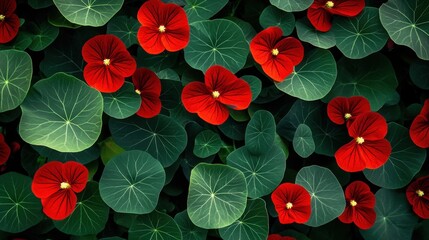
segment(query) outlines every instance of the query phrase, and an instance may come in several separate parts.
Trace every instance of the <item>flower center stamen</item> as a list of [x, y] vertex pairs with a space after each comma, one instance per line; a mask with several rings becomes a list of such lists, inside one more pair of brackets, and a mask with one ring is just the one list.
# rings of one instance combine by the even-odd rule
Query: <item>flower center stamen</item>
[[220, 95], [219, 91], [213, 91], [212, 94], [213, 98], [218, 98]]
[[350, 203], [351, 206], [354, 207], [358, 204], [357, 203], [355, 200], [351, 200]]
[[166, 31], [166, 27], [164, 25], [160, 25], [158, 29], [160, 33], [164, 33]]
[[290, 202], [289, 201], [286, 205], [287, 210], [288, 209], [291, 209], [293, 206], [294, 205]]
[[62, 189], [67, 189], [71, 188], [71, 185], [67, 182], [61, 182], [60, 187]]
[[5, 15], [0, 14], [0, 21], [3, 21], [5, 19]]
[[416, 192], [416, 193], [419, 197], [423, 197], [424, 196], [424, 192], [422, 190], [418, 189]]
[[325, 3], [325, 7], [330, 9], [331, 8], [335, 7], [334, 6], [334, 2], [332, 1], [328, 1]]
[[103, 62], [103, 64], [107, 66], [110, 65], [110, 59], [104, 59]]
[[279, 54], [279, 50], [276, 48], [274, 49], [272, 49], [271, 52], [273, 56], [277, 56]]
[[358, 144], [363, 144], [364, 142], [364, 138], [362, 137], [358, 137], [357, 136], [356, 141]]
[[347, 120], [351, 118], [353, 116], [349, 113], [346, 113], [344, 116], [345, 119]]
[[141, 91], [139, 89], [135, 89], [135, 92], [140, 95], [141, 95]]

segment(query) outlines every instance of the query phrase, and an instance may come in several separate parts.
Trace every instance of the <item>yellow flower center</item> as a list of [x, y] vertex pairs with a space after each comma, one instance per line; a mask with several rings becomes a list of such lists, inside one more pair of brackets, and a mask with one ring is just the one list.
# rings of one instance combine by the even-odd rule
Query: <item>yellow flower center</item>
[[346, 113], [344, 116], [345, 119], [347, 120], [351, 118], [353, 116], [349, 113]]
[[351, 200], [350, 203], [351, 206], [354, 207], [358, 204], [357, 203], [355, 200]]
[[416, 192], [416, 193], [419, 197], [423, 197], [424, 196], [424, 192], [422, 190], [418, 189]]
[[273, 56], [277, 56], [279, 53], [279, 51], [276, 47], [274, 50], [273, 48], [271, 52]]
[[5, 16], [1, 14], [0, 15], [0, 21], [3, 21], [5, 18]]
[[288, 209], [291, 209], [293, 206], [294, 205], [290, 202], [289, 201], [286, 205], [287, 210]]
[[332, 1], [328, 1], [325, 3], [325, 7], [330, 9], [331, 8], [335, 7], [334, 6], [334, 2]]
[[107, 66], [110, 65], [110, 61], [111, 63], [110, 59], [104, 59], [103, 62], [103, 64]]
[[213, 98], [218, 98], [220, 95], [219, 91], [213, 91], [212, 94]]
[[62, 189], [67, 189], [71, 188], [71, 185], [67, 182], [61, 182], [60, 187]]
[[164, 25], [160, 25], [158, 29], [160, 33], [164, 33], [166, 31], [166, 27]]
[[140, 95], [141, 93], [142, 92], [138, 89], [136, 89], [135, 92]]
[[358, 137], [357, 136], [356, 141], [358, 144], [363, 144], [364, 142], [364, 138], [362, 137]]

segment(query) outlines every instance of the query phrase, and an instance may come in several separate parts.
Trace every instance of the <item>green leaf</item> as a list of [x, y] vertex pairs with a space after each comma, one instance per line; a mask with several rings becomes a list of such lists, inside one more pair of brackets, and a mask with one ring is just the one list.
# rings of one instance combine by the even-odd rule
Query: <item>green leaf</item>
[[270, 5], [265, 8], [261, 14], [259, 18], [260, 25], [265, 29], [271, 26], [276, 26], [281, 28], [283, 33], [283, 36], [287, 36], [291, 34], [294, 29], [295, 25], [295, 18], [293, 14], [292, 13], [283, 11], [275, 7]]
[[194, 145], [193, 152], [197, 157], [204, 158], [208, 157], [215, 154], [219, 151], [222, 146], [222, 141], [219, 135], [216, 133], [210, 130], [204, 130], [197, 135], [195, 139], [195, 143]]
[[4, 231], [14, 233], [22, 232], [31, 227], [39, 223], [43, 218], [42, 206], [40, 200], [34, 196], [31, 190], [31, 184], [32, 180], [30, 177], [14, 172], [9, 172], [1, 175], [0, 176], [0, 231]]
[[246, 41], [249, 43], [257, 33], [256, 32], [256, 31], [251, 24], [239, 18], [231, 16], [228, 16], [224, 18], [230, 20], [231, 20], [239, 26], [244, 34]]
[[245, 143], [251, 153], [260, 154], [264, 153], [273, 145], [276, 131], [276, 127], [275, 120], [272, 114], [265, 110], [260, 110], [255, 112], [248, 124], [246, 128], [245, 137]]
[[110, 119], [109, 126], [113, 138], [117, 144], [127, 150], [142, 150], [147, 152], [160, 161], [164, 168], [173, 164], [184, 150], [187, 143], [187, 137], [185, 129], [171, 118], [163, 115], [159, 115], [153, 118], [146, 119], [135, 116], [122, 120]]
[[1, 44], [0, 46], [0, 50], [14, 49], [19, 50], [25, 50], [30, 46], [32, 42], [34, 37], [33, 34], [23, 31], [19, 31], [17, 36], [10, 42], [6, 44]]
[[61, 13], [67, 20], [71, 22], [79, 25], [97, 27], [105, 25], [121, 8], [123, 4], [124, 0], [53, 0], [55, 5]]
[[184, 9], [187, 15], [189, 23], [192, 23], [197, 21], [206, 20], [210, 18], [220, 11], [228, 2], [228, 0], [218, 0], [214, 1], [204, 0], [186, 0], [186, 4], [184, 7]]
[[96, 234], [100, 232], [104, 229], [108, 219], [109, 215], [109, 208], [103, 201], [100, 196], [98, 188], [98, 183], [93, 181], [89, 181], [84, 190], [76, 196], [78, 197], [76, 207], [72, 214], [64, 220], [60, 221], [54, 221], [55, 227], [64, 233], [72, 235], [81, 236], [92, 234]]
[[96, 159], [100, 156], [100, 152], [99, 148], [95, 145], [93, 145], [90, 147], [80, 152], [67, 153], [54, 150], [47, 147], [41, 146], [32, 146], [41, 156], [46, 157], [47, 157], [49, 161], [59, 161], [64, 163], [71, 160], [71, 159], [75, 161], [79, 162], [83, 164], [86, 164]]
[[335, 36], [333, 32], [334, 31], [322, 32], [319, 31], [314, 28], [306, 17], [305, 17], [296, 21], [296, 29], [298, 37], [301, 41], [309, 43], [314, 46], [320, 48], [324, 49], [328, 49], [332, 47], [336, 44]]
[[124, 149], [119, 146], [113, 141], [112, 137], [110, 137], [100, 142], [100, 157], [103, 163], [106, 164], [114, 157], [125, 151]]
[[315, 150], [315, 144], [313, 138], [311, 129], [305, 124], [299, 124], [295, 132], [293, 139], [293, 147], [295, 151], [300, 157], [305, 158], [309, 157]]
[[335, 60], [330, 51], [321, 49], [314, 49], [305, 55], [303, 60], [299, 65], [295, 66], [295, 71], [282, 82], [275, 84], [278, 89], [290, 95], [307, 101], [311, 101], [320, 99], [327, 95], [334, 85], [337, 75], [337, 68]]
[[176, 71], [172, 69], [168, 68], [166, 69], [164, 69], [158, 72], [156, 72], [156, 76], [157, 74], [158, 78], [167, 80], [178, 81], [176, 82], [180, 81], [180, 78]]
[[244, 75], [246, 76], [241, 76], [240, 78], [249, 83], [251, 89], [252, 95], [252, 101], [256, 99], [259, 95], [261, 91], [262, 87], [262, 83], [260, 79], [254, 76], [250, 75]]
[[51, 0], [28, 0], [28, 5], [34, 9], [40, 9], [48, 7], [54, 4], [53, 3]]
[[244, 212], [246, 206], [247, 190], [245, 177], [241, 171], [229, 166], [218, 164], [214, 164], [200, 163], [192, 169], [190, 179], [189, 190], [187, 202], [187, 208], [190, 219], [196, 226], [207, 229], [212, 229], [225, 227], [236, 221]]
[[398, 189], [406, 186], [421, 169], [426, 159], [426, 150], [418, 147], [413, 143], [409, 135], [409, 130], [401, 125], [392, 122], [388, 124], [388, 132], [386, 138], [390, 143], [392, 147], [392, 151], [387, 162], [379, 168], [374, 170], [365, 169], [364, 172], [366, 178], [372, 183], [378, 186], [389, 189]]
[[424, 90], [429, 90], [429, 80], [428, 82], [429, 76], [429, 61], [415, 60], [410, 65], [409, 74], [412, 81], [416, 86]]
[[161, 87], [162, 91], [161, 92], [160, 99], [162, 103], [162, 108], [165, 109], [170, 110], [175, 108], [181, 105], [181, 94], [183, 86], [182, 87], [182, 82], [178, 81], [165, 79], [161, 79]]
[[310, 193], [311, 199], [311, 206], [312, 210], [310, 218], [305, 224], [312, 227], [318, 227], [331, 221], [341, 215], [345, 207], [345, 199], [342, 187], [341, 186], [333, 173], [327, 168], [313, 165], [311, 166], [301, 168], [296, 177], [295, 183], [302, 186]]
[[288, 12], [292, 12], [301, 11], [305, 10], [310, 7], [314, 0], [270, 0], [270, 3], [276, 7], [284, 11]]
[[232, 140], [241, 141], [245, 139], [245, 135], [246, 123], [244, 122], [237, 122], [232, 119], [233, 118], [228, 118], [226, 122], [221, 125], [218, 126], [219, 130], [221, 130], [222, 133]]
[[56, 27], [50, 24], [46, 21], [44, 21], [40, 23], [29, 22], [29, 28], [33, 34], [33, 38], [32, 42], [28, 47], [30, 50], [35, 51], [40, 51], [44, 49], [54, 42], [54, 40], [58, 37], [59, 33], [59, 28]]
[[379, 10], [380, 18], [382, 25], [387, 31], [390, 37], [396, 44], [408, 46], [415, 51], [418, 57], [425, 60], [429, 60], [429, 7], [428, 9], [429, 1], [427, 0], [410, 0], [406, 1], [398, 0], [390, 0], [382, 4]]
[[43, 79], [34, 84], [27, 97], [21, 105], [22, 114], [19, 126], [19, 133], [23, 140], [31, 144], [45, 146], [61, 152], [79, 152], [88, 148], [94, 144], [100, 135], [102, 124], [102, 120], [103, 100], [100, 92], [88, 86], [80, 80], [70, 75], [63, 73], [58, 73], [48, 78]]
[[142, 215], [137, 218], [131, 226], [128, 232], [129, 234], [129, 239], [138, 240], [183, 240], [181, 231], [179, 227], [172, 217], [164, 213], [156, 211], [154, 211], [151, 213], [146, 215]]
[[205, 72], [211, 65], [222, 65], [234, 73], [240, 70], [245, 65], [249, 51], [249, 46], [241, 30], [238, 25], [231, 21], [223, 19], [216, 19], [196, 22], [191, 25], [191, 35], [189, 44], [184, 50], [186, 62], [192, 67]]
[[400, 193], [392, 190], [382, 188], [375, 193], [376, 202], [375, 208], [376, 216], [376, 220], [373, 226], [368, 230], [360, 230], [361, 235], [367, 240], [378, 239], [392, 239], [411, 240], [414, 228], [417, 224], [418, 218], [412, 211], [404, 193]]
[[137, 63], [139, 67], [145, 67], [150, 69], [155, 72], [158, 72], [165, 69], [173, 67], [177, 61], [178, 56], [180, 52], [171, 52], [165, 51], [159, 54], [155, 55], [146, 53], [142, 48], [138, 48], [137, 53]]
[[3, 61], [0, 61], [0, 112], [5, 112], [14, 109], [20, 105], [24, 100], [29, 90], [32, 77], [33, 70], [32, 61], [31, 57], [26, 52], [18, 50], [2, 50], [0, 53], [0, 58]]
[[242, 216], [232, 224], [224, 228], [219, 229], [219, 233], [223, 240], [234, 240], [241, 239], [252, 240], [256, 240], [267, 239], [268, 235], [268, 215], [264, 200], [260, 199], [249, 199], [245, 210]]
[[137, 37], [137, 33], [141, 25], [136, 19], [132, 17], [122, 16], [112, 18], [108, 23], [107, 26], [107, 32], [108, 34], [112, 34], [116, 36], [122, 40], [126, 46], [127, 47], [129, 47], [135, 44], [138, 44]]
[[103, 93], [104, 105], [104, 112], [108, 115], [115, 118], [119, 119], [123, 119], [129, 117], [137, 112], [139, 109], [142, 101], [140, 95], [136, 93], [134, 89], [134, 85], [130, 82], [125, 82], [123, 86], [117, 91], [112, 93]]
[[174, 219], [178, 225], [182, 233], [183, 239], [188, 240], [206, 240], [207, 236], [208, 230], [200, 228], [194, 225], [190, 219], [188, 215], [187, 209], [175, 215]]
[[378, 9], [373, 7], [366, 7], [358, 16], [351, 18], [335, 18], [333, 24], [332, 31], [335, 37], [337, 47], [347, 58], [358, 59], [363, 58], [382, 49], [387, 42], [388, 36], [380, 22], [379, 17]]
[[[66, 28], [75, 29], [79, 28], [82, 26], [72, 23], [65, 18], [58, 10], [55, 11], [49, 11], [48, 14], [48, 22], [52, 25], [56, 27], [62, 28]], [[53, 6], [53, 2], [51, 0], [51, 2]]]
[[161, 191], [165, 181], [165, 173], [163, 168], [159, 161], [147, 153], [138, 150], [124, 152], [112, 158], [105, 166], [99, 183], [101, 197], [105, 203], [115, 211], [125, 213], [143, 214], [151, 212], [155, 209]]

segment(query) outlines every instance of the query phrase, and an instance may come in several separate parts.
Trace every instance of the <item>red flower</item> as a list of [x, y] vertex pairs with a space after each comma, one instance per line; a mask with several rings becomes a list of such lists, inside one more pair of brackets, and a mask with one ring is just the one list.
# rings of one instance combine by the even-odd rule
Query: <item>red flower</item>
[[412, 140], [418, 147], [425, 148], [429, 148], [429, 99], [425, 100], [424, 105], [420, 113], [416, 116], [411, 125], [409, 130], [410, 136]]
[[223, 123], [228, 119], [229, 115], [228, 107], [237, 110], [242, 110], [247, 108], [250, 104], [252, 96], [250, 85], [245, 81], [236, 77], [234, 74], [224, 67], [215, 65], [208, 69], [205, 75], [205, 83], [199, 82], [192, 82], [186, 85], [183, 90], [181, 96], [182, 102], [187, 111], [198, 114], [200, 118], [209, 123], [215, 125], [219, 125]]
[[262, 66], [263, 71], [274, 80], [281, 83], [287, 76], [293, 72], [294, 66], [298, 65], [303, 59], [304, 53], [304, 49], [300, 41], [292, 37], [281, 39], [283, 33], [280, 27], [269, 27], [256, 35], [250, 42], [250, 51], [255, 61]]
[[310, 195], [307, 190], [303, 187], [297, 184], [289, 183], [283, 183], [276, 188], [272, 193], [271, 198], [278, 215], [280, 223], [284, 224], [297, 223], [304, 223], [308, 221], [310, 217], [311, 213], [311, 199]]
[[329, 1], [325, 0], [315, 0], [314, 2], [307, 11], [307, 16], [313, 26], [319, 31], [326, 32], [330, 30], [332, 26], [331, 17], [333, 15], [338, 15], [346, 17], [353, 17], [357, 15], [364, 9], [365, 5], [365, 0], [333, 0]]
[[375, 169], [383, 165], [388, 159], [392, 150], [389, 142], [384, 138], [387, 133], [387, 124], [383, 116], [375, 112], [369, 112], [360, 114], [350, 126], [348, 130], [349, 135], [354, 139], [338, 149], [335, 154], [336, 161], [340, 168], [349, 172], [355, 172], [363, 170], [366, 168]]
[[369, 101], [365, 98], [361, 96], [353, 96], [349, 98], [343, 97], [337, 97], [331, 100], [328, 104], [327, 109], [327, 113], [330, 120], [336, 124], [344, 124], [347, 120], [347, 126], [351, 126], [350, 125], [358, 115], [371, 111]]
[[406, 191], [406, 194], [408, 201], [412, 206], [414, 212], [420, 217], [424, 219], [429, 219], [429, 176], [424, 176], [426, 177], [421, 177], [416, 180], [409, 185]]
[[32, 184], [32, 190], [35, 196], [41, 199], [44, 213], [53, 220], [61, 220], [67, 218], [73, 211], [77, 202], [77, 198], [76, 194], [82, 191], [85, 187], [88, 180], [88, 171], [86, 167], [80, 163], [72, 161], [67, 162], [63, 164], [63, 163], [57, 161], [53, 161], [43, 165], [42, 167], [38, 169], [34, 176]]
[[171, 3], [166, 4], [158, 0], [149, 0], [142, 5], [139, 10], [137, 16], [138, 20], [142, 25], [139, 30], [137, 37], [140, 44], [144, 50], [150, 54], [158, 54], [166, 50], [172, 52], [178, 51], [186, 47], [189, 42], [190, 36], [190, 28], [185, 11], [178, 5]]
[[135, 91], [140, 95], [142, 100], [141, 105], [138, 111], [137, 110], [137, 115], [144, 118], [151, 118], [159, 114], [161, 110], [161, 103], [160, 99], [161, 89], [161, 84], [160, 80], [155, 73], [148, 69], [144, 68], [138, 68], [132, 76], [132, 80], [135, 87]]
[[267, 240], [297, 240], [293, 237], [285, 236], [282, 236], [278, 234], [271, 234], [269, 235]]
[[6, 163], [9, 158], [10, 154], [11, 154], [11, 150], [9, 146], [5, 141], [5, 139], [2, 133], [0, 133], [0, 165], [2, 165]]
[[374, 209], [376, 201], [375, 196], [371, 191], [368, 185], [361, 181], [355, 181], [348, 185], [345, 191], [345, 196], [347, 204], [345, 209], [343, 213], [339, 216], [339, 220], [344, 223], [350, 223], [354, 222], [360, 229], [368, 229], [372, 227], [375, 222], [376, 218], [376, 213]]
[[125, 79], [133, 74], [136, 68], [136, 63], [133, 57], [128, 52], [124, 43], [116, 36], [109, 34], [98, 35], [88, 40], [84, 45], [82, 49], [82, 55], [84, 60], [88, 63], [84, 69], [84, 77], [88, 85], [102, 92], [109, 93], [117, 91], [124, 83]]
[[1, 1], [0, 2], [0, 42], [1, 44], [6, 43], [10, 41], [14, 38], [15, 38], [18, 33], [18, 32], [20, 25], [20, 21], [17, 15], [15, 14], [14, 14], [17, 5], [15, 0], [3, 0]]

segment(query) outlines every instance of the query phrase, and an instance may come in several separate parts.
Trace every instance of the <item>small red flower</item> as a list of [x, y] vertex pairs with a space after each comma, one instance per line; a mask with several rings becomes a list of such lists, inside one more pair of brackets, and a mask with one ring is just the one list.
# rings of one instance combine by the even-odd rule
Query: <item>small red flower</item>
[[263, 71], [270, 77], [277, 82], [282, 82], [287, 76], [293, 72], [294, 66], [298, 65], [303, 60], [304, 52], [304, 48], [300, 41], [292, 37], [288, 37], [281, 39], [283, 33], [280, 27], [269, 27], [256, 35], [250, 42], [250, 51], [255, 61], [262, 66]]
[[285, 236], [282, 236], [278, 234], [271, 234], [269, 235], [267, 240], [297, 240], [293, 237]]
[[343, 213], [339, 216], [339, 220], [344, 223], [350, 223], [354, 222], [360, 229], [368, 229], [372, 227], [375, 222], [376, 218], [376, 213], [374, 209], [376, 202], [375, 195], [371, 191], [368, 185], [361, 181], [355, 181], [348, 185], [345, 191], [346, 207]]
[[361, 96], [353, 96], [349, 98], [343, 97], [337, 97], [331, 100], [328, 104], [327, 109], [327, 113], [330, 120], [336, 124], [344, 124], [347, 120], [347, 126], [351, 126], [350, 125], [358, 115], [371, 111], [369, 101], [365, 98]]
[[227, 69], [221, 66], [215, 65], [208, 69], [205, 75], [205, 83], [199, 82], [192, 82], [186, 85], [183, 90], [181, 96], [182, 102], [186, 110], [192, 113], [197, 113], [200, 118], [209, 123], [215, 125], [219, 125], [223, 123], [228, 119], [229, 115], [228, 107], [237, 110], [245, 110], [250, 104], [252, 96], [250, 85], [245, 81], [237, 77]]
[[331, 19], [332, 15], [338, 15], [346, 17], [353, 17], [357, 15], [364, 9], [365, 5], [365, 0], [315, 0], [313, 4], [309, 8], [307, 11], [307, 16], [313, 26], [319, 31], [326, 32], [330, 30], [332, 26]]
[[156, 74], [150, 70], [145, 68], [138, 68], [132, 76], [132, 80], [135, 87], [135, 91], [140, 95], [142, 100], [141, 105], [139, 109], [136, 114], [141, 117], [146, 118], [151, 118], [159, 114], [161, 110], [161, 103], [160, 99], [161, 89], [161, 84], [160, 80]]
[[420, 217], [424, 219], [429, 219], [429, 176], [425, 176], [419, 178], [413, 182], [409, 185], [406, 191], [406, 194], [408, 201], [412, 206], [414, 212]]
[[383, 116], [375, 112], [368, 112], [359, 115], [348, 129], [348, 133], [353, 139], [352, 141], [342, 146], [336, 151], [335, 156], [338, 166], [345, 171], [350, 172], [355, 172], [363, 170], [366, 168], [371, 169], [375, 169], [383, 165], [388, 159], [392, 149], [390, 143], [384, 138], [387, 133], [387, 123]]
[[284, 224], [297, 223], [304, 223], [308, 221], [310, 217], [311, 213], [311, 199], [310, 195], [307, 190], [303, 187], [297, 184], [289, 183], [283, 183], [276, 188], [271, 195], [271, 198], [278, 215], [280, 223]]
[[10, 154], [11, 154], [11, 150], [9, 146], [5, 141], [4, 135], [1, 132], [0, 134], [0, 165], [2, 165], [6, 163], [9, 158]]
[[420, 113], [416, 116], [411, 125], [409, 130], [410, 136], [412, 140], [418, 147], [425, 148], [429, 148], [429, 99], [425, 99], [424, 105]]
[[52, 161], [45, 164], [36, 171], [32, 184], [32, 190], [35, 196], [41, 199], [44, 213], [53, 220], [62, 220], [71, 215], [75, 208], [77, 201], [76, 193], [83, 191], [88, 180], [88, 171], [86, 167], [80, 163], [72, 161], [64, 163], [57, 161]]
[[19, 28], [20, 24], [20, 20], [16, 14], [14, 14], [17, 5], [15, 0], [3, 0], [1, 1], [0, 2], [0, 42], [1, 44], [6, 43], [10, 41], [15, 38], [18, 33]]
[[149, 0], [142, 5], [139, 10], [137, 16], [138, 20], [142, 25], [139, 30], [137, 37], [140, 44], [144, 50], [150, 54], [158, 54], [166, 50], [172, 52], [178, 51], [186, 47], [189, 42], [190, 36], [190, 29], [186, 13], [180, 6], [172, 3], [164, 3], [159, 0]]
[[126, 77], [128, 77], [132, 75], [136, 69], [136, 63], [133, 57], [128, 52], [124, 43], [116, 36], [109, 34], [98, 35], [88, 40], [84, 45], [82, 49], [82, 55], [84, 60], [88, 63], [84, 69], [84, 77], [88, 85], [102, 92], [109, 93], [117, 91], [124, 83]]

